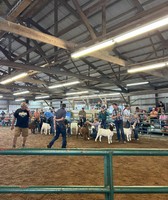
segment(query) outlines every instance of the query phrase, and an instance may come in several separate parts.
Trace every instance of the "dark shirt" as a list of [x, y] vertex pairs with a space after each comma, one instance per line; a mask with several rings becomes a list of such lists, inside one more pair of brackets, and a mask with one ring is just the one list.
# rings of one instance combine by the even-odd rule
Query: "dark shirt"
[[29, 118], [29, 112], [27, 110], [23, 110], [20, 108], [16, 110], [14, 114], [14, 116], [17, 120], [15, 127], [16, 126], [17, 127], [24, 128], [28, 128]]
[[66, 120], [64, 120], [66, 116], [66, 110], [64, 108], [60, 108], [60, 110], [59, 108], [55, 114], [57, 120], [58, 119], [59, 119], [63, 117], [64, 119], [61, 121], [57, 121], [57, 124], [64, 124], [64, 121]]
[[108, 115], [108, 113], [106, 111], [102, 112], [102, 110], [99, 114], [98, 118], [100, 119], [98, 120], [106, 120]]

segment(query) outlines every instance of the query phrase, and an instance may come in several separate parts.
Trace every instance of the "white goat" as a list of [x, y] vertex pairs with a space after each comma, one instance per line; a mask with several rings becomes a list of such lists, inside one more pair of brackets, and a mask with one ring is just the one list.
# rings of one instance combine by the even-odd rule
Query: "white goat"
[[124, 128], [124, 133], [126, 136], [127, 141], [131, 141], [131, 137], [132, 133], [135, 128], [135, 124], [136, 126], [135, 122], [134, 124], [129, 127], [131, 128]]
[[44, 130], [44, 134], [47, 135], [48, 131], [50, 135], [50, 130], [51, 126], [47, 123], [43, 122], [41, 129], [41, 134], [42, 134]]
[[76, 122], [72, 122], [70, 126], [71, 130], [72, 135], [73, 134], [76, 134], [77, 136], [78, 132], [78, 123]]
[[98, 137], [100, 142], [101, 142], [102, 135], [103, 136], [104, 136], [108, 138], [108, 144], [112, 143], [112, 138], [114, 134], [113, 131], [114, 126], [110, 124], [110, 125], [109, 129], [104, 129], [99, 127], [101, 126], [98, 127], [97, 137], [96, 135], [95, 142], [97, 142]]

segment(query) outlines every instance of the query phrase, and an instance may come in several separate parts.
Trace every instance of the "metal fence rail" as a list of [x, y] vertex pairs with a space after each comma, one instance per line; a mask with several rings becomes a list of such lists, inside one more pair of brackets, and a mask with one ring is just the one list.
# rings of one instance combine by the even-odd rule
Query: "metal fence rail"
[[90, 193], [105, 194], [105, 200], [114, 200], [114, 194], [117, 193], [123, 194], [124, 193], [132, 194], [135, 193], [141, 194], [148, 193], [168, 193], [168, 186], [114, 186], [113, 183], [113, 156], [168, 156], [168, 150], [166, 149], [109, 149], [13, 149], [0, 149], [0, 155], [23, 155], [28, 156], [28, 155], [59, 156], [104, 156], [104, 186], [74, 186], [76, 185], [70, 186], [33, 186], [27, 187], [5, 186], [0, 186], [0, 193], [17, 193], [32, 194], [61, 193]]

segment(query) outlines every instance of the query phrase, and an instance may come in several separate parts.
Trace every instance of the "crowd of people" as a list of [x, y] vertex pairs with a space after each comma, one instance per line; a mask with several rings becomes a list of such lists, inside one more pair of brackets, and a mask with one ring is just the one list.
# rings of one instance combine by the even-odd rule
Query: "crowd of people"
[[[123, 110], [115, 103], [112, 104], [113, 109], [112, 113], [109, 114], [105, 105], [100, 107], [100, 103], [98, 102], [99, 107], [100, 111], [97, 116], [92, 122], [88, 121], [86, 116], [86, 112], [84, 106], [78, 113], [79, 117], [79, 121], [78, 125], [82, 127], [86, 123], [94, 127], [92, 130], [91, 137], [96, 138], [99, 125], [100, 127], [105, 129], [108, 128], [107, 118], [110, 117], [115, 125], [116, 130], [117, 134], [117, 141], [120, 142], [126, 143], [126, 140], [124, 132], [124, 128], [130, 128], [131, 125], [134, 125], [134, 136], [135, 140], [139, 140], [138, 133], [139, 127], [142, 121], [149, 121], [149, 123], [153, 123], [155, 119], [160, 120], [162, 127], [167, 123], [168, 118], [165, 114], [165, 107], [163, 103], [159, 102], [158, 108], [152, 108], [149, 114], [144, 110], [143, 110], [138, 107], [137, 106], [134, 112], [130, 112], [130, 106], [126, 104]], [[52, 108], [48, 111], [44, 112], [37, 109], [32, 113], [25, 102], [21, 102], [21, 107], [14, 112], [14, 117], [11, 123], [11, 130], [15, 128], [13, 142], [13, 148], [16, 148], [17, 139], [21, 134], [23, 138], [22, 148], [25, 146], [28, 134], [28, 127], [31, 118], [37, 122], [37, 127], [39, 134], [41, 129], [43, 121], [49, 124], [51, 128], [50, 133], [53, 134], [53, 138], [46, 147], [50, 149], [62, 133], [62, 148], [66, 148], [67, 144], [66, 137], [67, 129], [65, 121], [66, 119], [66, 109], [65, 111], [66, 105], [61, 103], [61, 108], [55, 112]], [[69, 135], [70, 133], [70, 127], [69, 130]]]

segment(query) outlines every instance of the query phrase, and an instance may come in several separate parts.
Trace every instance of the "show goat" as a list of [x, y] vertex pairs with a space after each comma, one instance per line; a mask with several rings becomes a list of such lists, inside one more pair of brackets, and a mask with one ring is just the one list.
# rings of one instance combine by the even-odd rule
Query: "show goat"
[[109, 129], [104, 129], [99, 127], [101, 126], [98, 127], [97, 137], [96, 135], [95, 142], [97, 142], [98, 137], [100, 142], [101, 142], [102, 135], [103, 136], [104, 136], [108, 138], [108, 144], [112, 143], [112, 138], [114, 134], [113, 132], [114, 126], [115, 125], [111, 124], [110, 125]]
[[[86, 122], [82, 127], [79, 127], [78, 132], [79, 135], [83, 136], [84, 141], [85, 140], [89, 140], [90, 138], [89, 129], [88, 125], [89, 126]], [[77, 136], [78, 138], [78, 135]]]
[[50, 135], [50, 130], [51, 126], [47, 123], [43, 122], [41, 129], [41, 134], [42, 134], [44, 130], [44, 134], [47, 135], [48, 132]]
[[129, 127], [131, 128], [124, 128], [124, 133], [126, 136], [127, 141], [131, 141], [131, 136], [133, 132], [134, 128], [135, 130], [135, 125], [134, 124]]

